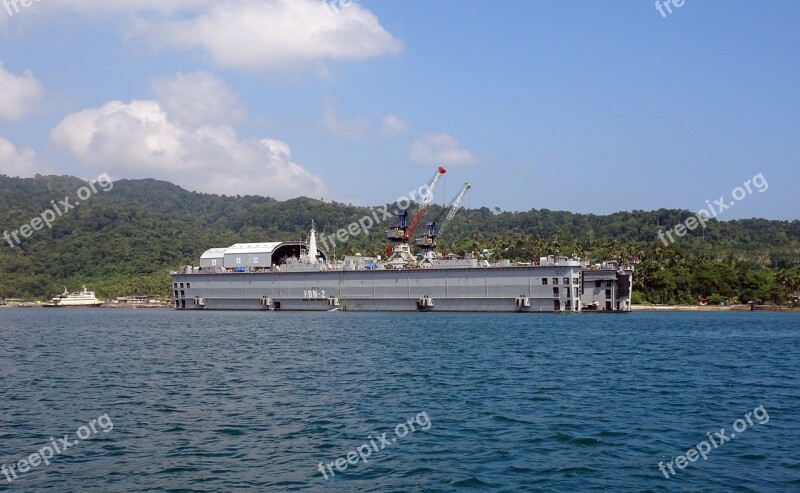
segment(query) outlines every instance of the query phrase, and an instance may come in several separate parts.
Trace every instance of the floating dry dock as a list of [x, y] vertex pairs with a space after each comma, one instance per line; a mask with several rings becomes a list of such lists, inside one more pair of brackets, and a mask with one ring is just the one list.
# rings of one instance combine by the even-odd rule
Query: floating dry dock
[[[308, 242], [278, 242], [237, 244], [227, 248], [213, 248], [202, 254], [199, 266], [185, 266], [172, 274], [173, 301], [176, 309], [184, 310], [401, 311], [494, 312], [580, 312], [586, 310], [612, 312], [629, 312], [631, 304], [633, 268], [611, 261], [591, 266], [587, 260], [563, 257], [542, 257], [533, 265], [515, 265], [507, 260], [494, 263], [468, 256], [443, 255], [436, 252], [437, 222], [427, 222], [425, 235], [413, 242], [421, 253], [413, 255], [410, 245], [412, 236], [433, 198], [433, 192], [446, 170], [440, 166], [427, 184], [418, 191], [420, 206], [412, 217], [404, 207], [396, 212], [397, 226], [385, 231], [385, 239], [393, 245], [386, 248], [387, 259], [350, 256], [341, 261], [331, 261], [327, 253], [317, 247], [316, 232], [312, 226]], [[443, 226], [454, 216], [471, 185], [466, 182], [452, 202]]]
[[317, 311], [335, 310], [364, 311], [529, 312], [630, 311], [633, 267], [621, 267], [615, 262], [606, 262], [593, 268], [580, 260], [561, 257], [544, 257], [535, 265], [515, 266], [507, 262], [487, 266], [474, 259], [428, 261], [427, 267], [393, 268], [368, 258], [350, 257], [334, 267], [324, 262], [313, 264], [298, 261], [279, 264], [279, 258], [271, 259], [273, 253], [283, 254], [289, 248], [298, 248], [297, 244], [268, 243], [246, 249], [239, 245], [229, 249], [217, 249], [204, 259], [204, 267], [187, 266], [172, 274], [175, 308], [181, 310], [272, 310]]

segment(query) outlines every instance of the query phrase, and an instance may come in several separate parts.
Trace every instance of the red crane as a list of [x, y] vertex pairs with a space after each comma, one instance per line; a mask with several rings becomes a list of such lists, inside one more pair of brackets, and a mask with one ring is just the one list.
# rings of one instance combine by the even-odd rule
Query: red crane
[[407, 242], [412, 235], [417, 225], [421, 219], [428, 206], [432, 202], [434, 195], [434, 191], [442, 177], [446, 172], [445, 168], [439, 167], [436, 173], [428, 183], [426, 186], [425, 191], [420, 201], [420, 206], [411, 221], [403, 237], [403, 241]]

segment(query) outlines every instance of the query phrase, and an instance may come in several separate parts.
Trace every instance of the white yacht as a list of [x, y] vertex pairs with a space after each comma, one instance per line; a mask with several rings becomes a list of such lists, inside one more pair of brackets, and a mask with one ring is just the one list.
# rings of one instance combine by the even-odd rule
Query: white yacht
[[69, 293], [66, 288], [62, 294], [51, 299], [50, 302], [43, 304], [47, 307], [93, 307], [100, 306], [103, 302], [97, 299], [94, 291], [88, 291], [84, 285], [82, 292]]

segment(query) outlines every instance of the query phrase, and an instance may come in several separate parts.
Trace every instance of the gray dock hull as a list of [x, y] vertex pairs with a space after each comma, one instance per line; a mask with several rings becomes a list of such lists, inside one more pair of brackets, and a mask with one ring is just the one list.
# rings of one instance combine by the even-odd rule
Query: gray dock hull
[[[494, 267], [459, 269], [417, 269], [395, 270], [240, 273], [205, 274], [201, 273], [173, 273], [173, 297], [176, 309], [218, 310], [347, 311], [529, 312], [581, 312], [581, 297], [584, 292], [582, 269], [576, 265], [560, 266]], [[616, 293], [612, 309], [630, 305]]]

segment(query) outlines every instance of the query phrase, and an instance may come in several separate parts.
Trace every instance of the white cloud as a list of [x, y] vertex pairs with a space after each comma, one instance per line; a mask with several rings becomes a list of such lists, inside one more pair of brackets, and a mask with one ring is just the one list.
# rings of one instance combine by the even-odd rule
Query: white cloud
[[15, 75], [5, 70], [2, 61], [0, 61], [0, 119], [8, 119], [15, 120], [23, 117], [41, 100], [43, 93], [43, 88], [30, 71], [25, 71], [22, 76]]
[[302, 195], [314, 197], [325, 195], [328, 190], [322, 180], [292, 161], [290, 147], [281, 141], [270, 139], [239, 141], [234, 128], [224, 125], [191, 126], [172, 120], [158, 101], [134, 101], [127, 103], [112, 101], [99, 108], [89, 109], [69, 115], [51, 132], [51, 142], [71, 153], [76, 159], [97, 171], [107, 171], [114, 176], [134, 178], [158, 178], [177, 183], [189, 189], [211, 193], [267, 195], [281, 199]]
[[[118, 19], [123, 22], [122, 32], [128, 40], [139, 40], [157, 49], [200, 50], [221, 66], [260, 70], [286, 70], [309, 65], [320, 74], [326, 72], [318, 66], [325, 61], [362, 60], [402, 52], [403, 44], [388, 32], [372, 12], [355, 2], [334, 12], [323, 0], [60, 0], [38, 4], [36, 9], [28, 8], [25, 17], [63, 15], [64, 9], [101, 22]], [[0, 19], [0, 29], [4, 29], [7, 23]]]
[[182, 123], [193, 125], [199, 125], [212, 123], [236, 122], [242, 119], [245, 113], [239, 101], [238, 95], [232, 90], [219, 78], [205, 72], [195, 72], [193, 73], [180, 73], [173, 77], [165, 77], [156, 79], [153, 83], [153, 89], [159, 102], [171, 117]]
[[327, 129], [333, 134], [346, 139], [355, 140], [362, 138], [370, 131], [372, 125], [368, 117], [360, 117], [352, 119], [339, 118], [331, 107], [326, 107], [324, 114], [324, 122]]
[[408, 129], [408, 124], [393, 114], [388, 114], [383, 118], [381, 129], [381, 133], [385, 136], [396, 136], [405, 133]]
[[437, 134], [426, 134], [412, 145], [410, 156], [413, 161], [428, 164], [461, 165], [471, 164], [475, 163], [477, 159], [470, 150], [461, 147], [457, 139], [446, 133], [441, 133]]
[[8, 176], [31, 177], [38, 173], [43, 174], [47, 174], [53, 172], [50, 168], [37, 159], [35, 151], [29, 148], [18, 149], [13, 143], [3, 138], [0, 138], [0, 174], [4, 174]]
[[402, 43], [385, 30], [376, 16], [364, 7], [354, 3], [335, 14], [330, 14], [321, 0], [220, 0], [207, 3], [187, 14], [140, 19], [131, 33], [153, 43], [155, 48], [170, 47], [183, 50], [199, 49], [210, 55], [215, 62], [222, 66], [259, 70], [283, 70], [331, 60], [361, 60], [389, 54], [396, 54], [402, 51]]
[[181, 10], [201, 8], [213, 4], [214, 0], [115, 0], [111, 2], [107, 0], [59, 0], [57, 3], [53, 1], [53, 6], [63, 6], [79, 12], [112, 12], [121, 11], [140, 12], [173, 13]]

